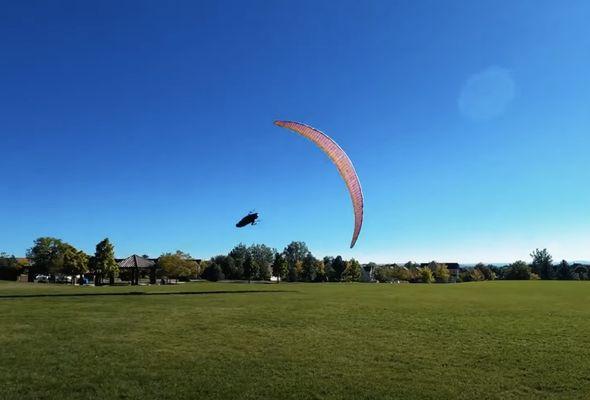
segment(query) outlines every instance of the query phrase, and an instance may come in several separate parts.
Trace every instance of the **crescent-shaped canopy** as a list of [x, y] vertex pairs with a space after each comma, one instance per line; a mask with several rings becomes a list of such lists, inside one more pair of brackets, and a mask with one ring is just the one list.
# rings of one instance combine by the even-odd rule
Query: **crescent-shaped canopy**
[[305, 137], [315, 143], [320, 149], [324, 151], [336, 166], [340, 174], [344, 180], [349, 191], [353, 206], [355, 221], [353, 236], [350, 247], [352, 248], [355, 244], [359, 235], [362, 226], [363, 218], [363, 196], [360, 182], [353, 165], [346, 153], [342, 149], [334, 140], [322, 132], [312, 127], [297, 122], [287, 121], [275, 121], [275, 125], [289, 129]]

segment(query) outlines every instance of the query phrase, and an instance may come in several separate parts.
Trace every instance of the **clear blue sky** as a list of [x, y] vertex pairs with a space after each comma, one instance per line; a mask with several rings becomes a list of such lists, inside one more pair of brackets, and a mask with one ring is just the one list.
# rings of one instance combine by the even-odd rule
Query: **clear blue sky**
[[[586, 1], [534, 1], [349, 1], [149, 2], [6, 2], [0, 16], [0, 250], [22, 255], [37, 236], [57, 236], [90, 253], [104, 236], [112, 239], [119, 257], [134, 253], [155, 255], [180, 248], [199, 258], [226, 252], [236, 243], [263, 243], [281, 249], [291, 240], [304, 240], [316, 256], [340, 254], [366, 261], [509, 261], [526, 258], [535, 247], [547, 247], [557, 258], [590, 259], [590, 4]], [[275, 119], [297, 120], [314, 126], [334, 137], [352, 158], [365, 192], [365, 223], [355, 249], [348, 249], [353, 226], [352, 210], [345, 186], [327, 157], [303, 138], [273, 125]], [[252, 208], [261, 213], [262, 224], [238, 230], [233, 224]]]

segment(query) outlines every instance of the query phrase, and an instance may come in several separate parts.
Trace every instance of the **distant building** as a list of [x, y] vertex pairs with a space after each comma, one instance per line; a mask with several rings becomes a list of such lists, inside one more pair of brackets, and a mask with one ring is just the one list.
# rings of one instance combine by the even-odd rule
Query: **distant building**
[[361, 266], [361, 275], [360, 280], [363, 282], [372, 282], [374, 279], [375, 268], [376, 264], [366, 264]]

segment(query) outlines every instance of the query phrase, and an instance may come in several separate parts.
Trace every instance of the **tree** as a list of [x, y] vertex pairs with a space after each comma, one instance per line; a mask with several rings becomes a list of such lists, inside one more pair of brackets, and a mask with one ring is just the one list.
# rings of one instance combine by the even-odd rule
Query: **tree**
[[80, 275], [79, 283], [81, 284], [83, 279], [83, 274], [88, 272], [89, 261], [89, 257], [82, 251], [80, 251], [68, 244], [64, 244], [63, 255], [63, 259], [62, 272], [67, 275], [72, 275], [72, 284], [76, 284], [75, 279], [77, 275]]
[[271, 272], [271, 267], [274, 260], [275, 250], [263, 244], [255, 244], [257, 245], [252, 245], [247, 249], [252, 258], [256, 269], [253, 274], [254, 280], [270, 280]]
[[98, 282], [98, 273], [99, 275], [98, 269], [96, 265], [96, 259], [94, 255], [90, 255], [88, 259], [88, 271], [94, 275], [95, 286]]
[[376, 267], [374, 273], [374, 279], [380, 282], [391, 282], [399, 280], [406, 281], [410, 280], [410, 274], [406, 267], [401, 267], [396, 264], [386, 265]]
[[332, 264], [334, 260], [334, 257], [329, 256], [325, 256], [323, 259], [323, 263], [324, 267], [325, 277], [328, 281], [333, 280], [331, 279], [335, 274]]
[[316, 282], [323, 282], [327, 281], [327, 275], [326, 273], [324, 264], [322, 260], [314, 259], [314, 268], [316, 272]]
[[494, 275], [495, 279], [504, 279], [505, 274], [507, 270], [507, 266], [503, 266], [499, 267], [500, 266], [489, 265], [490, 270], [491, 270]]
[[349, 282], [355, 282], [360, 280], [361, 276], [361, 265], [356, 259], [352, 259], [346, 263], [346, 266], [342, 275], [342, 281]]
[[93, 262], [93, 266], [95, 269], [95, 283], [101, 284], [103, 276], [108, 276], [110, 285], [114, 284], [115, 275], [118, 273], [119, 269], [114, 256], [114, 247], [110, 242], [108, 238], [106, 238], [97, 244]]
[[212, 261], [206, 265], [202, 274], [202, 277], [207, 280], [215, 282], [219, 280], [223, 280], [225, 278], [220, 266], [214, 262]]
[[384, 266], [379, 266], [375, 268], [374, 273], [374, 279], [379, 282], [383, 283], [384, 282], [392, 282], [395, 278], [393, 272], [393, 267], [388, 265], [382, 265]]
[[434, 279], [433, 274], [431, 269], [427, 267], [426, 267], [418, 269], [421, 282], [426, 283], [430, 283], [434, 282]]
[[530, 280], [532, 276], [531, 273], [531, 268], [523, 261], [516, 261], [516, 262], [508, 266], [505, 276], [505, 279], [512, 280]]
[[202, 278], [203, 274], [206, 269], [210, 264], [210, 261], [206, 260], [201, 260], [198, 266], [198, 277], [201, 278]]
[[283, 254], [287, 263], [288, 267], [288, 272], [287, 276], [289, 281], [297, 281], [299, 278], [299, 274], [302, 269], [302, 261], [310, 252], [305, 243], [301, 242], [293, 241], [283, 250]]
[[309, 282], [313, 282], [317, 280], [319, 270], [318, 272], [317, 266], [318, 267], [317, 261], [310, 252], [304, 259], [302, 263], [302, 271], [301, 276], [302, 280]]
[[248, 254], [244, 262], [244, 274], [248, 281], [248, 283], [250, 283], [252, 278], [256, 272], [257, 267], [254, 260], [250, 254]]
[[7, 253], [1, 252], [0, 255], [0, 280], [7, 280], [16, 281], [20, 272], [21, 266], [17, 260], [14, 255], [8, 255]]
[[479, 271], [483, 276], [485, 280], [493, 280], [496, 278], [496, 274], [493, 271], [491, 266], [486, 265], [482, 263], [479, 263], [473, 268]]
[[226, 274], [226, 279], [244, 279], [244, 263], [249, 252], [248, 248], [244, 244], [240, 243], [231, 250], [228, 255], [234, 260], [232, 261], [227, 260], [228, 263], [233, 263], [232, 267], [228, 266], [228, 271]]
[[42, 237], [35, 240], [33, 247], [27, 250], [27, 258], [31, 259], [32, 265], [29, 271], [29, 280], [31, 283], [34, 279], [35, 275], [42, 273], [49, 274], [55, 274], [61, 271], [63, 264], [63, 257], [65, 248], [64, 244], [60, 239], [49, 237]]
[[276, 252], [275, 257], [272, 266], [272, 274], [277, 277], [277, 282], [280, 283], [280, 280], [285, 277], [288, 271], [288, 265], [285, 259], [282, 254]]
[[432, 271], [434, 280], [439, 283], [446, 283], [449, 281], [450, 277], [450, 273], [446, 265], [445, 264], [441, 264], [434, 261], [433, 260], [430, 264], [429, 262], [428, 268]]
[[339, 254], [332, 262], [331, 266], [332, 268], [332, 276], [329, 276], [330, 281], [339, 281], [344, 280], [342, 276], [347, 266], [347, 264]]
[[160, 256], [157, 263], [159, 267], [163, 270], [167, 278], [177, 279], [182, 278], [186, 279], [197, 276], [197, 263], [192, 258], [190, 254], [178, 250], [174, 253], [165, 253]]
[[212, 258], [210, 262], [215, 264], [219, 266], [224, 275], [224, 279], [243, 279], [243, 266], [237, 267], [238, 262], [231, 256], [219, 255]]
[[532, 263], [532, 271], [537, 274], [543, 279], [553, 279], [555, 274], [554, 273], [554, 268], [552, 262], [553, 261], [552, 256], [548, 253], [547, 249], [541, 250], [537, 249], [530, 254], [530, 255], [533, 260]]
[[574, 275], [572, 270], [569, 264], [566, 260], [562, 260], [560, 264], [559, 265], [557, 272], [557, 278], [561, 280], [572, 280], [574, 279]]
[[448, 283], [451, 276], [451, 274], [449, 270], [445, 264], [433, 263], [436, 265], [433, 265], [434, 269], [431, 268], [432, 273], [434, 278], [436, 282], [441, 283]]
[[459, 278], [461, 282], [472, 282], [481, 281], [485, 280], [485, 277], [481, 271], [477, 268], [467, 268], [461, 272]]
[[421, 282], [420, 268], [419, 264], [415, 263], [411, 261], [408, 261], [408, 262], [404, 264], [404, 269], [405, 267], [408, 272], [408, 280], [412, 282]]

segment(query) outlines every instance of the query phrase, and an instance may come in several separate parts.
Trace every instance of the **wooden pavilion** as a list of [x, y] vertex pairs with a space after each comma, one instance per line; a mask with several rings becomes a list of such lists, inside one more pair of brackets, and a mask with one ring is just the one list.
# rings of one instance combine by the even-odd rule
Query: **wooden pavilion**
[[149, 280], [150, 284], [156, 284], [156, 259], [151, 259], [140, 256], [135, 254], [123, 259], [117, 260], [120, 270], [129, 270], [130, 281], [132, 285], [138, 285], [141, 272], [145, 275], [145, 273], [149, 274]]

